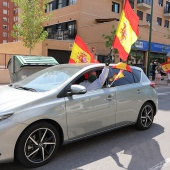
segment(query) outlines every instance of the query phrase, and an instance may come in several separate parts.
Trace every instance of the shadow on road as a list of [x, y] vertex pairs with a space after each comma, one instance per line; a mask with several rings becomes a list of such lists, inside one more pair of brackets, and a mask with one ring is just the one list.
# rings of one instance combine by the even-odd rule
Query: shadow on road
[[[35, 170], [39, 170], [80, 170], [84, 169], [80, 167], [102, 159], [107, 157], [111, 157], [115, 163], [117, 167], [124, 169], [133, 170], [146, 170], [150, 168], [163, 161], [164, 159], [161, 154], [158, 142], [153, 138], [164, 132], [164, 128], [158, 124], [154, 124], [149, 130], [144, 131], [140, 131], [136, 130], [133, 126], [123, 128], [103, 134], [87, 139], [69, 144], [64, 146], [60, 148], [54, 159], [46, 165]], [[19, 163], [5, 163], [0, 165], [0, 170], [24, 170], [27, 168], [22, 167]], [[125, 163], [124, 159], [120, 159], [121, 155], [130, 157], [128, 164]]]

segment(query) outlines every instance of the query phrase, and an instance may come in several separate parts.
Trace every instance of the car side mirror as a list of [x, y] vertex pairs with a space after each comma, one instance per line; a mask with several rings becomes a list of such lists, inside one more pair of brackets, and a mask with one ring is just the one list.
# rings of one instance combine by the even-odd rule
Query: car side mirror
[[69, 96], [76, 94], [85, 94], [87, 91], [86, 87], [79, 85], [71, 85], [71, 87], [69, 91], [67, 93], [68, 97]]

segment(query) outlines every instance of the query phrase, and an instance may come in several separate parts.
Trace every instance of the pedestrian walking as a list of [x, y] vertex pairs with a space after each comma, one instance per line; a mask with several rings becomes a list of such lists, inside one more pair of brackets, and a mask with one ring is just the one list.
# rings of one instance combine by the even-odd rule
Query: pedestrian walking
[[161, 78], [162, 78], [161, 74], [162, 68], [160, 62], [155, 68], [155, 84], [159, 86], [160, 84]]
[[155, 69], [157, 66], [157, 62], [155, 60], [152, 65], [152, 81], [156, 80], [155, 79]]

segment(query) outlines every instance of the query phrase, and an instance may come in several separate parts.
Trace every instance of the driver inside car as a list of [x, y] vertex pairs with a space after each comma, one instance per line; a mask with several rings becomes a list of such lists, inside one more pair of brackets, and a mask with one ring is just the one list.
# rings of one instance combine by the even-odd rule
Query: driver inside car
[[98, 78], [97, 75], [96, 71], [92, 71], [88, 73], [88, 79], [83, 81], [84, 82], [82, 82], [79, 84], [85, 87], [86, 87], [87, 91], [101, 89], [105, 82], [108, 76], [109, 70], [110, 58], [108, 57], [105, 61], [105, 66], [102, 71], [102, 72], [99, 76]]

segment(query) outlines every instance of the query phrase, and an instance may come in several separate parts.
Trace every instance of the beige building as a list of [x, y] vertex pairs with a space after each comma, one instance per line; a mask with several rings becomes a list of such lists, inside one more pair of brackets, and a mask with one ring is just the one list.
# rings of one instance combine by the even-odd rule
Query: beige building
[[[95, 56], [100, 62], [104, 62], [105, 58], [111, 50], [105, 47], [105, 39], [101, 36], [104, 34], [111, 35], [112, 27], [114, 24], [116, 28], [119, 21], [124, 1], [125, 0], [52, 0], [47, 7], [46, 13], [52, 12], [52, 16], [51, 20], [43, 24], [44, 28], [48, 31], [48, 35], [47, 40], [37, 46], [33, 52], [34, 55], [38, 55], [51, 56], [55, 57], [59, 63], [67, 63], [69, 59], [75, 36], [78, 34], [88, 46], [89, 50], [93, 52]], [[150, 61], [155, 60], [161, 63], [166, 61], [166, 55], [170, 48], [169, 43], [170, 40], [165, 37], [168, 33], [167, 28], [169, 28], [170, 10], [170, 2], [163, 0], [154, 0], [153, 12], [152, 33], [151, 53], [151, 57]], [[130, 3], [135, 12], [140, 18], [139, 25], [139, 39], [135, 47], [131, 52], [128, 59], [129, 59], [128, 63], [142, 67], [146, 70], [148, 58], [149, 37], [151, 13], [151, 0], [129, 0]], [[0, 45], [0, 53], [13, 54], [26, 54], [28, 51], [21, 45], [16, 45], [19, 43], [11, 43], [13, 44], [8, 44], [9, 48], [3, 44]], [[115, 63], [119, 62], [120, 60], [119, 56], [117, 55], [113, 58]], [[1, 63], [5, 63], [5, 59], [1, 62]]]

